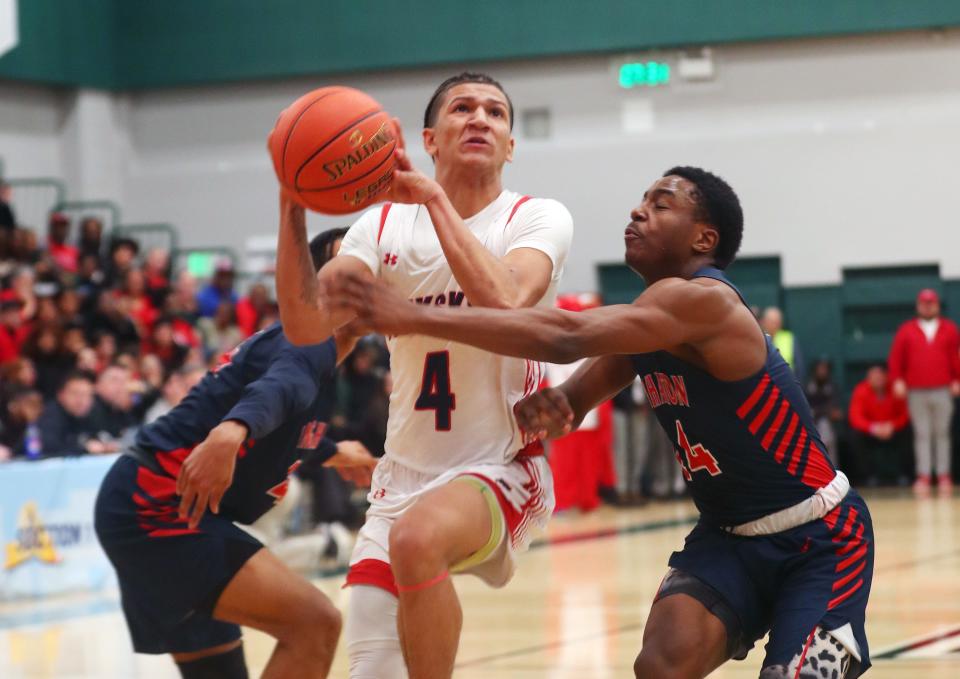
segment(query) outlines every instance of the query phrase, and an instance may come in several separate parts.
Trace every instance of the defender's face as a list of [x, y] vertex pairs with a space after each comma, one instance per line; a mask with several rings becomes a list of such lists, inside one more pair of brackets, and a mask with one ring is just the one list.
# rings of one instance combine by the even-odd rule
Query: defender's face
[[455, 163], [487, 168], [501, 169], [504, 164], [512, 160], [514, 141], [510, 131], [509, 105], [504, 94], [496, 86], [480, 83], [464, 83], [455, 86], [445, 93], [433, 128], [428, 128], [423, 131], [425, 149], [436, 163]]
[[634, 270], [642, 275], [644, 271], [682, 263], [691, 256], [691, 244], [696, 224], [697, 206], [693, 193], [693, 184], [684, 178], [673, 176], [659, 178], [645, 193], [641, 203], [630, 212], [631, 221], [626, 227], [624, 236], [626, 262]]

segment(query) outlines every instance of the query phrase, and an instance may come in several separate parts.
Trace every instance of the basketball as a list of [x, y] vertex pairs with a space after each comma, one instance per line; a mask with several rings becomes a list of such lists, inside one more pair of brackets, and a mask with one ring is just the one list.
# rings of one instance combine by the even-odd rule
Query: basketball
[[376, 100], [363, 92], [349, 87], [334, 86], [314, 90], [296, 100], [280, 114], [268, 140], [268, 146], [278, 179], [301, 206], [321, 213], [335, 215], [356, 212], [382, 199], [390, 184], [394, 167], [394, 153], [398, 140], [392, 119]]

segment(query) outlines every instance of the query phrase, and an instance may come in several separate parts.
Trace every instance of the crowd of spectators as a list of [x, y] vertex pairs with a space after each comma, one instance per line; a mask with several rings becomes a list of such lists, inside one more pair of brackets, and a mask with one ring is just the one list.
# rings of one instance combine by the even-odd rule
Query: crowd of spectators
[[[0, 182], [0, 460], [115, 452], [131, 441], [139, 426], [155, 419], [173, 408], [202, 376], [242, 340], [278, 319], [278, 310], [266, 284], [256, 281], [241, 295], [230, 259], [217, 260], [211, 280], [203, 285], [187, 271], [173, 271], [170, 252], [160, 248], [142, 252], [136, 239], [108, 236], [100, 219], [87, 215], [74, 224], [66, 214], [51, 213], [43, 243], [30, 229], [17, 227], [7, 188]], [[342, 370], [337, 424], [344, 438], [360, 438], [372, 452], [382, 454], [389, 387], [388, 363], [382, 341], [365, 339]]]

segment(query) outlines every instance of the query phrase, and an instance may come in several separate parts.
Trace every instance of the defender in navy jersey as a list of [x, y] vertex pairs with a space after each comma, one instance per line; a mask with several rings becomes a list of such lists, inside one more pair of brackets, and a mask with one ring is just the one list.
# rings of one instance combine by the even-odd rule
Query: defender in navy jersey
[[[102, 546], [118, 572], [123, 608], [136, 652], [172, 654], [184, 678], [217, 677], [235, 679], [246, 677], [239, 624], [255, 627], [273, 635], [279, 642], [266, 670], [268, 676], [326, 677], [340, 631], [340, 613], [321, 592], [281, 563], [261, 543], [233, 523], [252, 524], [285, 495], [289, 476], [307, 456], [345, 470], [355, 479], [367, 483], [376, 460], [355, 441], [336, 444], [323, 436], [333, 403], [331, 383], [337, 365], [338, 345], [333, 338], [315, 346], [292, 346], [277, 323], [254, 335], [231, 352], [170, 413], [141, 429], [132, 447], [115, 463], [102, 484], [95, 508], [95, 527]], [[316, 239], [315, 253], [335, 244], [327, 234]], [[316, 267], [322, 265], [324, 257], [315, 257]]]
[[358, 277], [344, 276], [328, 290], [332, 302], [354, 309], [361, 322], [389, 334], [419, 333], [457, 341], [502, 354], [560, 363], [595, 356], [559, 387], [541, 391], [519, 403], [515, 413], [527, 436], [543, 438], [567, 433], [589, 411], [640, 376], [659, 421], [675, 444], [677, 457], [701, 517], [681, 551], [673, 554], [645, 627], [643, 645], [634, 667], [637, 678], [703, 678], [729, 658], [743, 658], [754, 643], [769, 632], [761, 679], [858, 677], [871, 665], [863, 620], [873, 572], [873, 533], [868, 507], [829, 460], [798, 382], [722, 270], [734, 259], [742, 238], [742, 212], [736, 194], [721, 178], [698, 168], [676, 166], [648, 189], [625, 231], [626, 261], [649, 285], [633, 304], [603, 307], [579, 313], [550, 310], [447, 309], [402, 303], [389, 289]]

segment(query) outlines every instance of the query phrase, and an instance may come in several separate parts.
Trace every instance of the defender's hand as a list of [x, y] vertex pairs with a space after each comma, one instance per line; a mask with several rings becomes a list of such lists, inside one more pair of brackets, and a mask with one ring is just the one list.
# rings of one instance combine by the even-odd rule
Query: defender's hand
[[355, 484], [359, 487], [370, 487], [372, 472], [378, 462], [359, 441], [342, 441], [337, 444], [337, 452], [326, 461], [323, 466], [334, 468], [342, 478]]
[[405, 299], [392, 288], [379, 280], [367, 278], [348, 272], [337, 276], [325, 286], [322, 292], [325, 304], [336, 310], [344, 310], [353, 312], [357, 318], [345, 329], [352, 334], [361, 335], [374, 331], [387, 335], [400, 335], [415, 332], [417, 320], [424, 312], [417, 305]]
[[188, 519], [188, 527], [195, 530], [208, 506], [214, 514], [219, 512], [219, 504], [223, 496], [232, 483], [238, 450], [248, 435], [248, 428], [240, 422], [232, 421], [223, 422], [212, 430], [204, 441], [197, 446], [187, 457], [178, 474], [176, 491], [181, 497], [179, 508], [179, 515], [182, 520]]
[[533, 394], [517, 403], [514, 407], [515, 416], [524, 436], [524, 444], [539, 439], [555, 438], [568, 434], [572, 429], [574, 414], [566, 396], [561, 390], [554, 388], [547, 388]]

